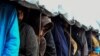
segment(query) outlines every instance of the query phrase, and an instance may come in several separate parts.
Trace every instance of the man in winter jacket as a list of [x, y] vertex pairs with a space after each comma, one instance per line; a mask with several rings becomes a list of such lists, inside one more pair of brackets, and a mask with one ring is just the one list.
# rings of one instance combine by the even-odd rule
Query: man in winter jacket
[[16, 9], [14, 8], [15, 7], [7, 3], [2, 3], [4, 2], [1, 3], [0, 1], [0, 56], [18, 56], [20, 42], [19, 38], [19, 34], [18, 23]]
[[18, 11], [19, 15], [18, 13], [19, 17], [19, 21], [20, 31], [20, 41], [21, 45], [20, 43], [20, 49], [19, 56], [38, 56], [39, 54], [39, 49], [38, 42], [38, 38], [35, 33], [33, 28], [32, 27], [32, 26], [28, 25], [30, 24], [27, 24], [24, 22], [23, 21], [25, 14], [24, 16], [24, 12], [23, 8], [19, 8]]

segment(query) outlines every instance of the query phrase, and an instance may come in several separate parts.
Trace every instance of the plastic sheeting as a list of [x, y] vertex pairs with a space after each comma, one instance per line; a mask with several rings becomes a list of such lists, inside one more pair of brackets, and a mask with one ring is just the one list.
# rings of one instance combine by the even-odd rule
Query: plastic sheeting
[[[39, 4], [39, 0], [18, 0], [17, 2], [23, 6], [29, 8], [35, 9], [39, 9], [38, 2]], [[17, 1], [15, 0], [9, 0], [12, 1]]]
[[58, 11], [59, 13], [64, 15], [64, 16], [69, 22], [73, 20], [74, 18], [74, 16], [70, 13], [69, 13], [65, 10], [64, 9], [61, 4], [60, 6], [59, 4], [58, 9]]
[[31, 4], [37, 4], [39, 1], [40, 0], [24, 0]]

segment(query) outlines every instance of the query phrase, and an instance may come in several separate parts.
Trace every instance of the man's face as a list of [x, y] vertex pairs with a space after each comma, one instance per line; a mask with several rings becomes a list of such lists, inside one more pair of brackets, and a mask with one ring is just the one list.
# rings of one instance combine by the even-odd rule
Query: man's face
[[21, 20], [22, 22], [24, 15], [24, 14], [22, 10], [18, 10], [19, 20]]

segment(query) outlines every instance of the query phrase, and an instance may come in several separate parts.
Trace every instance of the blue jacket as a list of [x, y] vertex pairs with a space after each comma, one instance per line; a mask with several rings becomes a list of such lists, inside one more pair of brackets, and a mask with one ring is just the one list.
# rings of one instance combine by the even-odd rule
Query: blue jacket
[[68, 47], [68, 43], [64, 34], [64, 31], [62, 26], [61, 25], [60, 21], [58, 20], [59, 21], [55, 20], [54, 24], [54, 28], [53, 28], [52, 32], [54, 39], [55, 44], [56, 46], [57, 56], [68, 56], [68, 49], [69, 51]]
[[0, 3], [0, 56], [18, 56], [20, 42], [19, 39], [19, 30], [18, 27], [19, 29], [18, 24], [18, 20], [16, 10], [13, 6], [6, 3]]

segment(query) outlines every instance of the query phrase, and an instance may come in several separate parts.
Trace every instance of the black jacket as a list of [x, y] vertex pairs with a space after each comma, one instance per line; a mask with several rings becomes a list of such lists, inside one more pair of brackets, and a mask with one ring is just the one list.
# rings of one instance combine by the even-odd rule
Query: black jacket
[[51, 31], [47, 32], [47, 34], [45, 35], [46, 43], [47, 43], [46, 47], [46, 51], [44, 56], [57, 56], [56, 49], [53, 37]]

